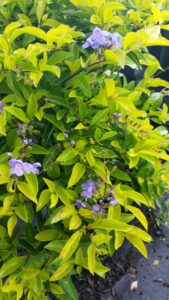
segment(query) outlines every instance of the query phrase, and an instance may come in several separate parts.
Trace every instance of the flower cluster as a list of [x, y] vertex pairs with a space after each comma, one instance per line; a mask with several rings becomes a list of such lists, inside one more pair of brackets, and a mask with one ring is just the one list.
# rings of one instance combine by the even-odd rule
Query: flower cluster
[[[81, 208], [87, 208], [88, 204], [85, 202], [86, 201], [89, 199], [93, 198], [92, 197], [96, 192], [99, 185], [99, 183], [95, 182], [91, 179], [88, 179], [86, 182], [81, 185], [82, 190], [81, 195], [81, 196], [85, 198], [85, 200], [85, 201], [78, 199], [76, 201], [74, 205], [75, 206], [76, 206], [78, 210]], [[107, 194], [106, 200], [106, 204], [103, 199], [99, 199], [98, 203], [93, 204], [91, 209], [92, 211], [92, 213], [103, 214], [105, 210], [104, 209], [104, 208], [108, 208], [110, 206], [114, 206], [118, 203], [116, 199], [114, 198], [113, 194], [113, 190], [109, 190]]]
[[82, 197], [85, 197], [85, 200], [92, 198], [93, 194], [96, 192], [96, 188], [97, 186], [92, 179], [87, 180], [85, 183], [84, 182], [81, 186], [82, 190], [83, 190], [81, 194]]
[[92, 34], [86, 41], [83, 45], [82, 48], [85, 49], [90, 47], [93, 49], [97, 49], [102, 46], [106, 48], [107, 48], [113, 45], [117, 48], [121, 49], [121, 42], [122, 38], [120, 34], [116, 32], [112, 34], [107, 31], [104, 31], [99, 28], [100, 27], [95, 27]]
[[32, 173], [37, 174], [39, 174], [39, 169], [37, 169], [41, 167], [41, 165], [42, 164], [38, 163], [31, 164], [27, 162], [23, 162], [22, 160], [18, 159], [11, 158], [8, 162], [9, 164], [12, 168], [10, 170], [10, 174], [14, 174], [18, 176], [22, 176], [24, 173], [24, 172], [28, 174], [32, 172]]

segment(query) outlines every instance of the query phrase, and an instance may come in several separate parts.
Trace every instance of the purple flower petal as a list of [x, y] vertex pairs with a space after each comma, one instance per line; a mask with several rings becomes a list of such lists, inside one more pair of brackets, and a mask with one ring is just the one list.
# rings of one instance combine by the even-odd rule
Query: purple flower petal
[[25, 173], [29, 174], [32, 172], [32, 168], [33, 169], [31, 164], [26, 162], [23, 162], [22, 164], [22, 168]]
[[14, 166], [14, 167], [10, 169], [10, 174], [14, 174], [18, 176], [22, 176], [24, 172], [23, 173], [22, 164], [18, 163]]
[[77, 199], [74, 205], [75, 206], [79, 209], [82, 208], [86, 208], [87, 207], [87, 203], [86, 203], [83, 201], [78, 199], [78, 201]]
[[95, 213], [103, 214], [104, 210], [102, 208], [99, 204], [94, 204], [92, 208], [92, 212]]
[[112, 39], [111, 37], [113, 45], [117, 48], [120, 49], [121, 48], [121, 44], [122, 38], [120, 34], [116, 32], [112, 34]]
[[109, 204], [110, 206], [114, 206], [118, 204], [118, 203], [116, 199], [112, 199], [114, 200], [111, 200]]
[[83, 44], [82, 48], [84, 49], [90, 47], [93, 49], [97, 49], [102, 46], [106, 48], [111, 47], [109, 46], [113, 45], [118, 48], [121, 48], [121, 39], [122, 39], [120, 34], [119, 33], [115, 33], [111, 34], [110, 32], [102, 30], [98, 27], [96, 26], [93, 31], [91, 35], [87, 38], [86, 42]]

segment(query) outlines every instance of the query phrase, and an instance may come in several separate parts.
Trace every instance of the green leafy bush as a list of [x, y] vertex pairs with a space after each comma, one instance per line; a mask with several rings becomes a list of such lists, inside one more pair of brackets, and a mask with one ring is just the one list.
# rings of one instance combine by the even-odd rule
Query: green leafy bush
[[[158, 74], [162, 69], [157, 59], [149, 53], [149, 46], [169, 46], [169, 41], [161, 35], [161, 29], [169, 31], [169, 1], [143, 0], [118, 1], [100, 0], [74, 0], [66, 1], [30, 0], [0, 0], [0, 92], [1, 96], [0, 109], [0, 199], [1, 203], [0, 212], [1, 221], [0, 230], [0, 256], [1, 260], [0, 277], [0, 299], [42, 299], [51, 299], [52, 295], [59, 299], [79, 299], [71, 280], [71, 274], [79, 273], [84, 269], [103, 277], [108, 270], [104, 265], [103, 258], [120, 248], [125, 238], [130, 242], [147, 258], [147, 251], [144, 243], [153, 240], [147, 231], [148, 227], [147, 221], [142, 211], [142, 206], [155, 207], [155, 201], [160, 199], [169, 186], [169, 136], [165, 123], [169, 121], [168, 107], [163, 102], [163, 97], [168, 93], [169, 83], [159, 78]], [[138, 82], [128, 82], [123, 71], [125, 65], [135, 70], [144, 70], [143, 78]], [[131, 222], [136, 218], [140, 224], [136, 223]]]

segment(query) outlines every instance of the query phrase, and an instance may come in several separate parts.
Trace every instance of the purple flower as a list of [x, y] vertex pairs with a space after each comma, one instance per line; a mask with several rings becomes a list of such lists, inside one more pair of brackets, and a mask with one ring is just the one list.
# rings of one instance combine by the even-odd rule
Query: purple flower
[[24, 172], [22, 167], [22, 163], [23, 164], [21, 160], [14, 159], [10, 159], [9, 161], [9, 165], [13, 167], [10, 169], [10, 174], [14, 174], [18, 176], [22, 176]]
[[3, 111], [3, 108], [5, 104], [3, 101], [0, 101], [0, 115]]
[[22, 168], [25, 173], [30, 174], [31, 172], [35, 173], [32, 171], [32, 165], [30, 163], [24, 162], [22, 164]]
[[39, 174], [39, 169], [37, 169], [41, 167], [41, 164], [39, 163], [34, 163], [32, 166], [32, 173], [37, 174]]
[[89, 199], [93, 197], [92, 196], [96, 191], [96, 185], [92, 179], [87, 180], [85, 183], [84, 182], [81, 186], [81, 187], [83, 191], [81, 194], [82, 197], [85, 197], [86, 201], [89, 197]]
[[107, 31], [104, 31], [99, 28], [100, 27], [95, 27], [92, 34], [91, 35], [86, 41], [83, 45], [82, 48], [85, 49], [90, 47], [93, 49], [97, 49], [102, 46], [106, 48], [107, 48], [113, 45], [118, 48], [122, 47], [120, 46], [121, 38], [120, 34], [116, 33], [112, 34]]
[[121, 44], [122, 38], [120, 34], [116, 32], [112, 34], [112, 38], [110, 39], [112, 39], [112, 43], [116, 48], [120, 49], [121, 48]]
[[92, 212], [95, 213], [103, 214], [104, 210], [102, 208], [99, 204], [94, 204], [92, 208]]
[[32, 143], [32, 139], [25, 139], [21, 142], [25, 145], [30, 145]]
[[32, 173], [31, 172], [35, 174], [38, 174], [39, 172], [38, 168], [42, 166], [40, 165], [42, 164], [38, 163], [31, 164], [27, 162], [23, 162], [23, 161], [19, 159], [15, 159], [13, 158], [8, 161], [9, 165], [13, 168], [10, 169], [10, 174], [14, 174], [18, 176], [22, 176], [24, 173], [24, 172], [28, 174]]
[[118, 119], [122, 117], [124, 115], [121, 113], [117, 113], [119, 114], [115, 113], [113, 115], [115, 119]]
[[73, 140], [71, 140], [70, 143], [71, 146], [74, 146], [75, 145], [75, 141]]
[[118, 200], [114, 199], [110, 201], [109, 205], [112, 206], [114, 206], [119, 203], [116, 201]]
[[77, 199], [74, 205], [75, 206], [79, 209], [82, 208], [86, 208], [87, 206], [87, 204], [83, 201], [78, 199], [78, 201]]
[[69, 137], [68, 133], [65, 133], [64, 136], [65, 140], [66, 139]]

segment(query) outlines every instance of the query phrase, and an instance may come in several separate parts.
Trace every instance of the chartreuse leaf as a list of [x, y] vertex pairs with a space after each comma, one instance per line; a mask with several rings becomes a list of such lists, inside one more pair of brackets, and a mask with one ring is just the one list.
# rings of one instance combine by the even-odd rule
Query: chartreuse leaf
[[88, 152], [86, 154], [86, 158], [90, 166], [93, 167], [95, 164], [96, 163], [95, 158], [94, 158], [92, 149], [88, 150]]
[[69, 230], [74, 230], [78, 228], [79, 228], [79, 227], [82, 223], [82, 221], [80, 217], [79, 218], [78, 214], [74, 214], [71, 218], [69, 226]]
[[33, 191], [33, 193], [37, 195], [38, 191], [38, 183], [37, 176], [33, 173], [31, 172], [30, 174], [26, 174], [26, 172], [24, 175], [28, 184], [29, 185], [30, 185]]
[[146, 242], [150, 242], [152, 241], [152, 237], [145, 231], [137, 227], [133, 226], [133, 227], [130, 232], [130, 233], [135, 235], [141, 239]]
[[43, 179], [48, 187], [51, 193], [55, 192], [55, 187], [56, 189], [55, 183], [50, 180], [46, 178], [43, 178]]
[[25, 26], [27, 27], [17, 29], [12, 32], [10, 36], [10, 42], [13, 42], [15, 39], [24, 34], [29, 34], [36, 37], [41, 39], [45, 41], [46, 41], [46, 33], [41, 29], [36, 27], [30, 26]]
[[66, 243], [61, 252], [59, 256], [59, 259], [62, 259], [63, 261], [68, 260], [71, 256], [72, 258], [72, 256], [76, 250], [82, 237], [83, 233], [83, 232], [84, 231], [80, 230], [72, 234], [68, 241]]
[[6, 42], [5, 38], [3, 38], [2, 34], [0, 37], [0, 45], [3, 50], [3, 52], [4, 52], [8, 53], [9, 49], [9, 47], [7, 41]]
[[62, 279], [60, 283], [65, 292], [68, 293], [68, 296], [69, 294], [72, 300], [77, 300], [79, 299], [77, 291], [73, 283], [72, 284], [71, 276], [67, 275], [69, 276], [66, 276], [66, 277]]
[[17, 269], [23, 265], [26, 259], [26, 257], [24, 256], [17, 256], [15, 257], [14, 257], [10, 259], [5, 263], [4, 263], [0, 269], [0, 279], [1, 279], [11, 274], [17, 270]]
[[38, 2], [36, 10], [36, 13], [38, 21], [38, 24], [40, 24], [43, 14], [45, 10], [45, 8], [46, 0], [42, 0], [38, 1]]
[[107, 273], [110, 269], [106, 267], [100, 263], [96, 261], [95, 268], [95, 273], [100, 276], [104, 278], [105, 278], [105, 273]]
[[75, 157], [78, 155], [78, 151], [72, 148], [73, 147], [69, 147], [61, 153], [58, 157], [57, 160], [58, 162], [62, 162], [73, 159]]
[[37, 203], [37, 199], [36, 195], [32, 189], [32, 187], [28, 184], [24, 182], [18, 182], [17, 185], [18, 188], [21, 193], [24, 194], [27, 198], [31, 200], [35, 203]]
[[38, 233], [35, 237], [37, 240], [42, 241], [51, 241], [56, 239], [58, 235], [58, 231], [57, 230], [49, 229], [48, 230], [44, 230]]
[[11, 114], [24, 123], [28, 123], [29, 119], [28, 119], [23, 111], [24, 110], [22, 110], [19, 108], [12, 106], [6, 106], [4, 109]]
[[74, 261], [68, 261], [64, 263], [53, 273], [53, 274], [50, 278], [49, 280], [52, 281], [56, 281], [60, 280], [68, 274], [69, 274], [72, 269], [74, 265]]
[[112, 236], [104, 234], [99, 234], [92, 236], [92, 240], [93, 242], [96, 246], [100, 246], [100, 245], [105, 243], [107, 244], [112, 238]]
[[109, 117], [108, 114], [110, 110], [108, 109], [110, 108], [105, 108], [107, 109], [100, 110], [95, 114], [91, 121], [91, 125], [97, 124], [98, 123], [107, 121]]
[[51, 203], [50, 208], [52, 208], [56, 206], [58, 202], [58, 196], [55, 194], [51, 194]]
[[34, 94], [32, 94], [29, 99], [27, 107], [27, 113], [30, 119], [31, 119], [36, 115], [38, 107], [37, 100]]
[[42, 191], [38, 202], [37, 205], [36, 211], [39, 211], [50, 201], [51, 197], [51, 192], [47, 189]]
[[133, 189], [126, 185], [124, 186], [119, 184], [115, 186], [114, 191], [114, 195], [117, 200], [121, 205], [125, 205], [126, 198], [127, 199], [131, 199], [135, 201], [136, 203], [140, 204], [146, 204], [144, 205], [149, 206], [149, 202], [148, 201], [144, 196], [144, 195], [133, 190]]
[[86, 76], [81, 76], [83, 75], [76, 77], [76, 79], [74, 81], [77, 86], [81, 89], [85, 96], [87, 96], [89, 99], [91, 96], [91, 89], [89, 84], [86, 78], [84, 77]]
[[97, 221], [91, 224], [89, 224], [89, 228], [93, 229], [97, 229], [114, 230], [127, 232], [131, 231], [131, 226], [127, 225], [126, 223], [115, 220], [106, 219], [102, 219], [102, 220]]
[[34, 154], [40, 154], [45, 155], [49, 154], [49, 151], [42, 147], [42, 146], [35, 144], [32, 145], [31, 153]]
[[111, 184], [110, 178], [110, 174], [108, 169], [105, 163], [101, 162], [102, 161], [97, 160], [95, 165], [94, 165], [93, 169], [96, 174], [100, 176], [103, 181], [104, 182], [110, 184]]
[[52, 224], [56, 223], [60, 221], [68, 218], [75, 214], [76, 214], [76, 211], [75, 207], [71, 205], [66, 205], [68, 206], [62, 207], [60, 208], [58, 212], [50, 217], [50, 224]]
[[40, 269], [30, 268], [22, 268], [22, 272], [21, 275], [24, 280], [28, 280], [31, 279], [39, 274], [41, 271]]
[[25, 173], [24, 175], [27, 181], [27, 183], [23, 182], [19, 182], [18, 181], [17, 186], [20, 192], [26, 196], [29, 199], [36, 203], [37, 203], [38, 184], [37, 178], [35, 174], [32, 173], [28, 174]]
[[124, 241], [124, 234], [118, 231], [115, 231], [115, 245], [114, 243], [115, 250], [119, 249], [120, 248]]
[[71, 187], [77, 183], [81, 178], [81, 176], [82, 178], [85, 172], [86, 168], [86, 165], [85, 167], [84, 163], [77, 162], [73, 167], [71, 176], [68, 183], [68, 187]]
[[127, 233], [126, 235], [125, 233], [125, 236], [130, 242], [131, 243], [135, 246], [133, 247], [136, 247], [141, 254], [146, 258], [148, 257], [147, 250], [143, 242], [140, 238], [135, 235]]
[[92, 275], [94, 275], [95, 269], [95, 261], [96, 249], [94, 245], [92, 244], [91, 243], [87, 250], [88, 261], [88, 265], [89, 271], [90, 271]]
[[119, 169], [115, 169], [115, 171], [113, 171], [112, 176], [118, 179], [126, 181], [131, 181], [132, 180], [130, 176], [125, 172]]
[[17, 218], [15, 214], [13, 214], [8, 220], [7, 225], [8, 233], [10, 237], [12, 236], [14, 228], [17, 222]]
[[8, 213], [10, 209], [10, 207], [12, 203], [14, 198], [14, 194], [12, 195], [10, 195], [4, 198], [3, 203], [3, 207], [0, 207], [0, 217], [2, 217], [8, 214]]
[[148, 223], [145, 216], [141, 211], [141, 210], [133, 206], [131, 206], [127, 205], [127, 206], [124, 207], [133, 213], [132, 214], [140, 221], [140, 222], [144, 227], [147, 231], [148, 228]]
[[14, 299], [18, 300], [22, 298], [23, 292], [23, 286], [22, 284], [18, 284], [14, 281], [16, 280], [11, 279], [8, 283], [2, 286], [2, 290], [5, 294], [6, 293], [16, 292], [16, 298]]
[[51, 283], [50, 284], [50, 291], [55, 295], [63, 295], [64, 293], [64, 292], [61, 286], [57, 284]]
[[66, 59], [67, 59], [73, 55], [69, 52], [63, 51], [57, 51], [53, 53], [48, 60], [48, 64], [53, 65], [60, 63]]
[[28, 213], [26, 205], [21, 205], [17, 207], [16, 206], [15, 212], [17, 216], [25, 222], [27, 223], [29, 219]]

